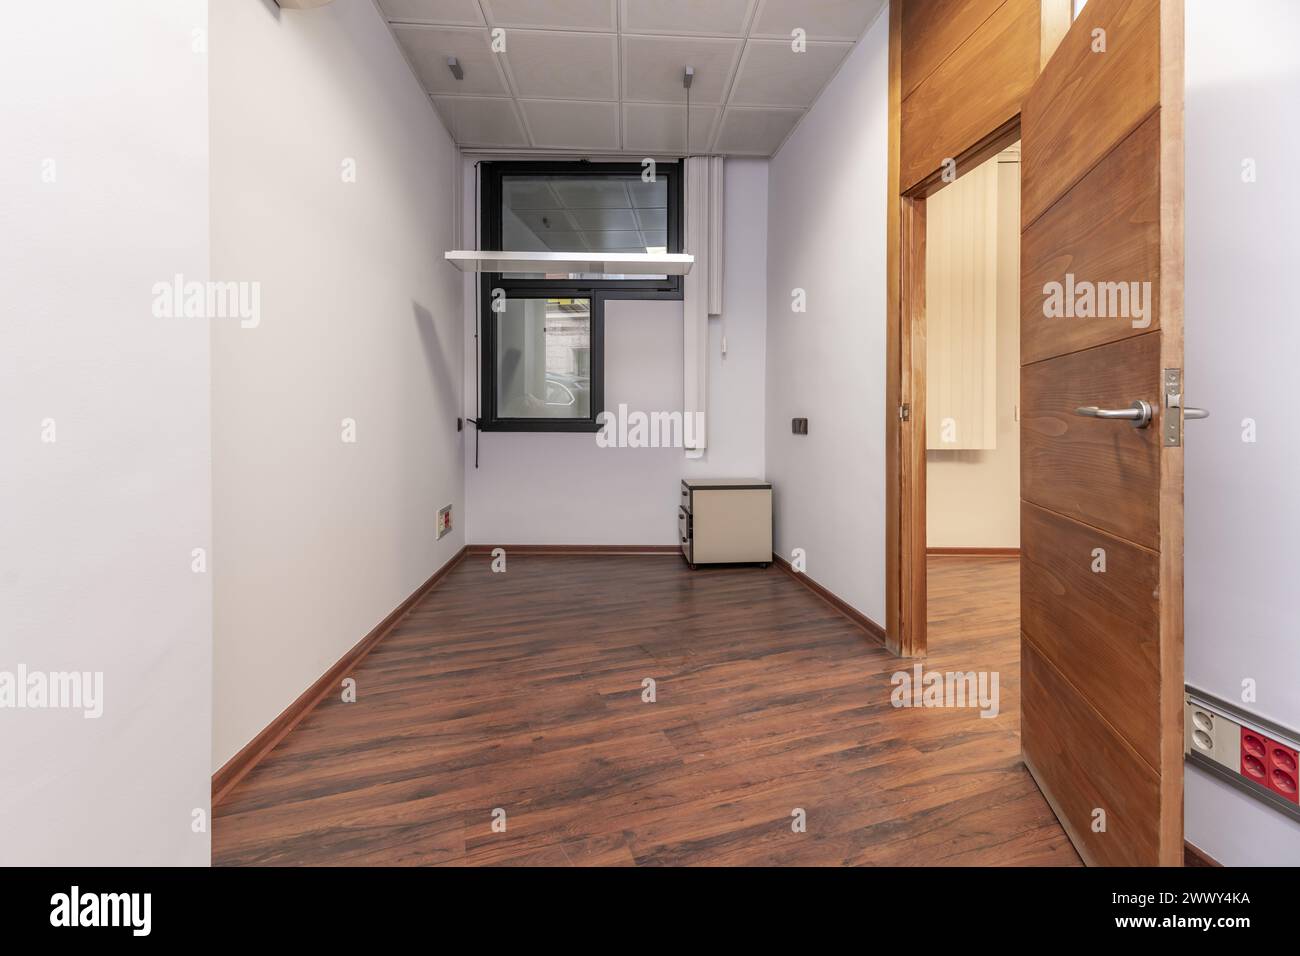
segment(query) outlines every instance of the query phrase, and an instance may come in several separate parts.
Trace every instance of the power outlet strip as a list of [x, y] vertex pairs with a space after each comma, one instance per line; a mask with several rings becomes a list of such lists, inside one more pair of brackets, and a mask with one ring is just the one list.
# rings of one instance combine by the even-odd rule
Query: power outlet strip
[[1241, 760], [1242, 728], [1240, 724], [1194, 701], [1185, 695], [1185, 754], [1198, 753], [1235, 772], [1240, 772]]
[[1185, 759], [1295, 818], [1300, 820], [1300, 734], [1251, 714], [1237, 705], [1187, 686], [1184, 698]]

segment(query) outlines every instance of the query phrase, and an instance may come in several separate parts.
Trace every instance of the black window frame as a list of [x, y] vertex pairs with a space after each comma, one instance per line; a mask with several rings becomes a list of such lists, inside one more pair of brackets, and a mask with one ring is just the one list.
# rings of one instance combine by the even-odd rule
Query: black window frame
[[544, 418], [540, 417], [518, 418], [500, 417], [497, 412], [496, 363], [496, 314], [492, 309], [490, 288], [485, 285], [483, 300], [484, 305], [481, 336], [483, 344], [482, 411], [479, 427], [481, 431], [555, 432], [596, 432], [600, 428], [597, 417], [604, 407], [604, 299], [572, 286], [517, 294], [516, 299], [578, 298], [590, 301], [590, 415], [585, 418]]
[[[479, 431], [524, 432], [599, 432], [599, 416], [604, 410], [604, 321], [605, 301], [623, 299], [682, 300], [682, 277], [623, 279], [533, 279], [505, 278], [501, 272], [480, 274], [481, 413], [478, 422]], [[591, 330], [590, 416], [586, 418], [501, 418], [497, 413], [496, 315], [493, 311], [493, 292], [501, 288], [506, 299], [577, 298], [589, 299]], [[508, 175], [534, 175], [588, 177], [614, 174], [640, 177], [644, 167], [639, 163], [541, 162], [502, 161], [481, 163], [480, 202], [481, 249], [502, 249], [502, 178]], [[667, 252], [678, 253], [682, 250], [682, 163], [675, 161], [656, 162], [655, 177], [663, 176], [667, 183]]]

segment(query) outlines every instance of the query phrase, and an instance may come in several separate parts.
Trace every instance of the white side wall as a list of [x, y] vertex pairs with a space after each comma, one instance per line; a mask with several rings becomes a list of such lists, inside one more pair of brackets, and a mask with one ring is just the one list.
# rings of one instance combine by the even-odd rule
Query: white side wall
[[[468, 426], [464, 437], [469, 542], [477, 544], [579, 544], [672, 545], [677, 543], [676, 509], [680, 480], [686, 476], [763, 477], [765, 316], [764, 261], [767, 238], [767, 160], [727, 160], [724, 217], [724, 316], [710, 319], [708, 399], [708, 450], [703, 460], [687, 462], [681, 448], [600, 448], [591, 434], [484, 432], [480, 438], [479, 467], [475, 468], [474, 429]], [[624, 402], [630, 411], [681, 411], [683, 399], [683, 310], [681, 301], [607, 300], [605, 322], [605, 407], [613, 412]], [[465, 416], [477, 416], [475, 385], [475, 280], [465, 279]], [[464, 196], [465, 248], [473, 248], [475, 210], [474, 163], [466, 162]], [[721, 338], [725, 329], [727, 354], [721, 355]]]
[[[280, 11], [266, 0], [224, 0], [212, 10], [212, 263], [216, 277], [261, 282], [261, 322], [255, 329], [217, 322], [212, 336], [215, 636], [215, 720], [211, 764], [224, 763], [463, 546], [463, 450], [456, 429], [463, 377], [461, 277], [442, 257], [453, 244], [453, 187], [458, 155], [371, 0], [340, 0], [311, 12]], [[437, 510], [451, 503], [460, 528], [436, 541]], [[355, 420], [356, 443], [343, 442], [343, 419]], [[343, 180], [346, 161], [355, 160], [356, 182]]]
[[206, 0], [142, 0], [129, 4], [68, 0], [57, 4], [7, 4], [0, 39], [0, 112], [6, 118], [0, 164], [0, 400], [0, 670], [103, 672], [102, 717], [87, 720], [79, 710], [0, 710], [0, 862], [7, 865], [205, 865], [209, 859], [209, 835], [191, 829], [192, 811], [208, 809], [212, 577], [191, 572], [192, 548], [209, 548], [209, 333], [203, 318], [154, 318], [152, 286], [178, 274], [202, 282], [208, 271], [208, 63], [191, 45], [208, 21]]
[[[1297, 650], [1295, 604], [1296, 541], [1300, 536], [1295, 484], [1300, 425], [1294, 410], [1295, 357], [1300, 354], [1300, 332], [1295, 313], [1295, 224], [1300, 218], [1300, 185], [1292, 168], [1300, 149], [1300, 127], [1290, 120], [1300, 99], [1300, 71], [1293, 40], [1300, 32], [1300, 6], [1288, 0], [1261, 0], [1229, 15], [1213, 0], [1187, 3], [1186, 397], [1189, 404], [1209, 408], [1213, 417], [1186, 426], [1186, 680], [1223, 698], [1241, 702], [1244, 679], [1257, 683], [1257, 701], [1242, 706], [1286, 726], [1300, 731], [1300, 654]], [[1300, 825], [1189, 766], [1185, 784], [1186, 838], [1224, 864], [1300, 864]], [[1254, 161], [1256, 182], [1243, 182], [1243, 162]], [[1246, 418], [1255, 421], [1256, 441], [1243, 441]]]
[[[887, 78], [888, 15], [881, 14], [809, 113], [771, 162], [769, 180], [767, 420], [767, 476], [774, 484], [776, 551], [788, 558], [793, 548], [805, 549], [808, 575], [878, 623], [885, 620], [884, 414], [886, 326], [885, 317], [885, 236], [887, 157]], [[807, 436], [791, 434], [791, 417], [809, 418]], [[797, 288], [806, 294], [807, 312], [792, 312], [792, 296]]]

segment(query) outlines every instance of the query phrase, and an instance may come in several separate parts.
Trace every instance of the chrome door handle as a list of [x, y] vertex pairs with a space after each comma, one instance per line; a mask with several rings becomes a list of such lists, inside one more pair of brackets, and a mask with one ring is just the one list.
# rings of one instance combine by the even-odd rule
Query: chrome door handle
[[1124, 409], [1103, 409], [1096, 406], [1087, 406], [1075, 408], [1075, 414], [1082, 416], [1111, 420], [1121, 420], [1130, 421], [1135, 428], [1145, 428], [1150, 424], [1153, 414], [1153, 409], [1150, 403], [1143, 400], [1135, 400], [1130, 408]]
[[1184, 407], [1184, 418], [1189, 420], [1196, 419], [1206, 419], [1210, 416], [1210, 412], [1206, 409], [1190, 407]]

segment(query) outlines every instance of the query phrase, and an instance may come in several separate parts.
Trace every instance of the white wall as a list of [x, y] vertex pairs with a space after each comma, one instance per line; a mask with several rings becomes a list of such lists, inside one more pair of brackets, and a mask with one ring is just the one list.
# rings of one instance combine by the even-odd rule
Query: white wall
[[[465, 433], [468, 541], [478, 544], [580, 544], [669, 545], [677, 543], [676, 509], [680, 480], [688, 475], [762, 477], [765, 331], [764, 259], [767, 237], [767, 160], [727, 160], [724, 213], [724, 316], [711, 319], [708, 392], [708, 450], [703, 460], [686, 462], [682, 448], [599, 448], [593, 434], [484, 432], [480, 438], [479, 467], [474, 468], [474, 428]], [[605, 322], [605, 407], [614, 412], [622, 402], [632, 411], [680, 411], [683, 403], [683, 313], [681, 301], [607, 300]], [[465, 279], [465, 416], [477, 415], [474, 373], [475, 294], [472, 279]], [[465, 167], [465, 246], [472, 247], [476, 212], [473, 162]], [[721, 337], [725, 328], [728, 355], [721, 356]]]
[[[887, 14], [882, 13], [794, 133], [770, 163], [769, 180], [767, 419], [767, 477], [774, 485], [776, 551], [788, 557], [796, 546], [806, 551], [808, 575], [878, 623], [885, 620], [884, 418], [886, 325], [885, 318], [885, 236], [887, 157]], [[792, 292], [799, 288], [807, 294], [807, 313], [792, 313]], [[792, 435], [790, 419], [808, 417], [809, 435]]]
[[[1259, 0], [1242, 13], [1224, 16], [1222, 5], [1208, 0], [1187, 3], [1186, 397], [1189, 404], [1209, 408], [1213, 417], [1186, 426], [1186, 680], [1221, 697], [1241, 702], [1242, 680], [1255, 680], [1259, 699], [1243, 707], [1300, 732], [1300, 655], [1297, 651], [1294, 595], [1300, 520], [1294, 488], [1300, 429], [1294, 410], [1295, 357], [1300, 354], [1300, 331], [1295, 318], [1295, 224], [1300, 218], [1300, 185], [1292, 169], [1300, 147], [1300, 127], [1289, 121], [1300, 98], [1300, 65], [1293, 43], [1300, 30], [1300, 7], [1289, 0]], [[1225, 864], [1300, 864], [1300, 825], [1188, 766], [1185, 788], [1186, 838]], [[1243, 419], [1256, 421], [1257, 441], [1243, 442]], [[1254, 160], [1258, 181], [1242, 182], [1244, 160]]]
[[[191, 830], [192, 810], [207, 810], [211, 661], [211, 579], [191, 571], [191, 549], [209, 547], [209, 331], [203, 318], [154, 318], [152, 286], [177, 274], [203, 281], [208, 271], [208, 137], [207, 60], [190, 45], [207, 20], [206, 0], [143, 0], [130, 4], [70, 0], [56, 4], [7, 4], [0, 39], [0, 110], [6, 121], [0, 158], [0, 395], [0, 543], [0, 670], [103, 672], [102, 716], [92, 720], [73, 710], [0, 710], [0, 749], [4, 765], [0, 799], [0, 863], [7, 865], [203, 865], [210, 859], [208, 834]], [[53, 419], [53, 442], [42, 441], [45, 419]]]
[[[458, 155], [371, 0], [339, 0], [318, 10], [282, 12], [266, 0], [222, 0], [212, 11], [212, 264], [218, 278], [261, 282], [262, 319], [258, 328], [218, 323], [212, 336], [215, 636], [214, 769], [229, 758], [462, 547], [464, 511], [462, 448], [456, 428], [463, 377], [460, 276], [442, 257], [453, 244], [453, 188]], [[460, 527], [436, 541], [436, 510], [451, 503]], [[341, 441], [344, 418], [356, 420], [356, 443]], [[355, 159], [356, 182], [344, 182], [344, 162]]]

